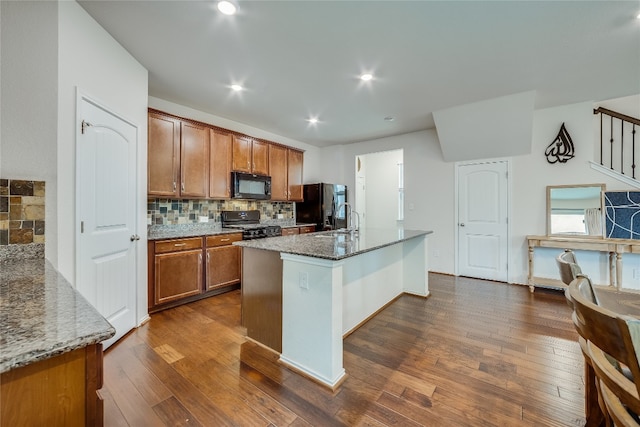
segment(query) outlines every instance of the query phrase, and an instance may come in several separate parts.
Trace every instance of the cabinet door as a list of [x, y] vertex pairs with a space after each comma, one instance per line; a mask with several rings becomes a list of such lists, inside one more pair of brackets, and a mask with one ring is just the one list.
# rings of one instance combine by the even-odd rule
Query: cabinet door
[[273, 201], [288, 201], [287, 169], [287, 148], [273, 145], [269, 149], [269, 168], [271, 176], [271, 192], [272, 190], [271, 199]]
[[209, 198], [231, 198], [231, 179], [230, 175], [232, 159], [232, 139], [231, 135], [220, 133], [210, 129], [210, 163], [209, 186]]
[[180, 158], [180, 121], [172, 118], [153, 113], [149, 113], [148, 118], [148, 194], [159, 196], [171, 196], [175, 197], [179, 196], [178, 181]]
[[288, 149], [288, 197], [290, 201], [303, 201], [303, 187], [302, 183], [303, 179], [303, 153], [299, 151]]
[[237, 246], [229, 245], [227, 246], [216, 247], [206, 249], [207, 254], [206, 287], [207, 291], [220, 287], [239, 283], [241, 279], [241, 248]]
[[207, 128], [183, 122], [181, 128], [181, 185], [180, 192], [181, 196], [196, 197], [208, 197], [209, 169], [209, 129]]
[[240, 137], [234, 135], [232, 139], [233, 140], [232, 162], [233, 171], [237, 171], [249, 173], [251, 172], [251, 150], [252, 140], [248, 137]]
[[203, 251], [200, 249], [178, 252], [173, 252], [155, 255], [155, 290], [154, 301], [156, 305], [190, 296], [197, 295], [202, 292], [203, 276]]
[[252, 144], [252, 173], [256, 174], [265, 175], [269, 175], [269, 144], [267, 143], [254, 140]]

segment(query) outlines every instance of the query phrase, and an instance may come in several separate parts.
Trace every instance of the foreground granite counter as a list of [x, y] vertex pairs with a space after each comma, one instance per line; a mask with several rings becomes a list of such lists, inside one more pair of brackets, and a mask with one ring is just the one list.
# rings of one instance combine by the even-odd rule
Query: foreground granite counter
[[24, 366], [84, 347], [101, 342], [115, 335], [115, 330], [45, 259], [26, 259], [22, 260], [8, 260], [0, 263], [0, 373]]
[[243, 241], [233, 243], [239, 246], [256, 249], [260, 249], [331, 260], [338, 260], [357, 255], [408, 240], [416, 237], [429, 235], [433, 231], [396, 229], [364, 229], [355, 234], [338, 231], [330, 231]]

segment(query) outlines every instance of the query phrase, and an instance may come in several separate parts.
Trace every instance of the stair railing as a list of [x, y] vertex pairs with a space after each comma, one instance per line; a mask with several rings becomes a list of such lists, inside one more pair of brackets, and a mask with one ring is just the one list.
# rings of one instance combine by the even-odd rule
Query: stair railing
[[[594, 110], [594, 114], [600, 114], [600, 165], [604, 166], [608, 159], [610, 169], [625, 175], [625, 154], [631, 157], [631, 177], [636, 180], [636, 126], [640, 126], [640, 119], [636, 118], [604, 108], [600, 107]], [[625, 148], [625, 136], [631, 138], [631, 147]], [[605, 150], [605, 134], [607, 134], [609, 141], [609, 150]], [[619, 134], [619, 149], [614, 147], [618, 136]], [[620, 169], [617, 171], [614, 165], [620, 164]], [[604, 116], [609, 116], [607, 121]]]

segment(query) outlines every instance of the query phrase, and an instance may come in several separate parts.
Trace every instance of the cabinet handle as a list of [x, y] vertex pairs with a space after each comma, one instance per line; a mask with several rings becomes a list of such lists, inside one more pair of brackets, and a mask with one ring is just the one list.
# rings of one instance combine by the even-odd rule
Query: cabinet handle
[[224, 238], [219, 240], [222, 242], [225, 242], [230, 241], [230, 238]]
[[173, 185], [173, 192], [175, 193], [177, 188], [177, 184], [174, 180]]
[[177, 243], [173, 245], [176, 247], [186, 246], [186, 243]]
[[210, 254], [211, 253], [207, 252], [207, 263], [211, 262], [210, 261]]
[[185, 186], [184, 182], [182, 182], [181, 187], [181, 191], [185, 192], [183, 191], [185, 191]]

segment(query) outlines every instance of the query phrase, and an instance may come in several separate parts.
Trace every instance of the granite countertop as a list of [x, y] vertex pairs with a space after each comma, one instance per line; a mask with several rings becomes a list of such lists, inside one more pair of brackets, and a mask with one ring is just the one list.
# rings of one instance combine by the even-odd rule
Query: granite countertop
[[226, 234], [242, 232], [241, 230], [235, 229], [221, 228], [220, 223], [194, 223], [192, 224], [162, 225], [153, 225], [148, 227], [148, 240], [158, 240], [178, 238]]
[[13, 259], [0, 262], [0, 373], [46, 359], [57, 355], [104, 341], [115, 334], [115, 329], [66, 280], [45, 259]]
[[243, 247], [274, 251], [332, 260], [338, 260], [357, 255], [414, 238], [430, 234], [433, 231], [397, 229], [364, 229], [355, 235], [331, 231], [268, 238], [235, 242], [234, 244]]

